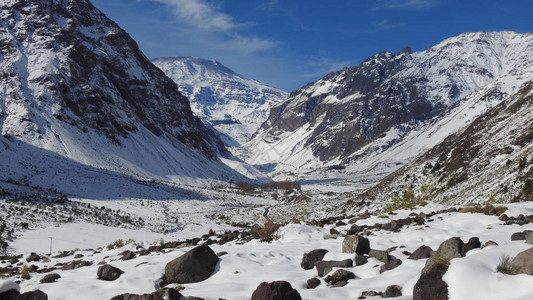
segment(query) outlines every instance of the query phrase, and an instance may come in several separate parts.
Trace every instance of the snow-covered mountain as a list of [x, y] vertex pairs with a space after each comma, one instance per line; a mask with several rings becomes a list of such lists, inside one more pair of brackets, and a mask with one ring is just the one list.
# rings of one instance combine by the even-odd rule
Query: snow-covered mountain
[[24, 184], [70, 190], [96, 192], [104, 181], [130, 182], [128, 178], [171, 181], [182, 183], [196, 183], [198, 179], [209, 180], [239, 178], [238, 174], [224, 164], [217, 156], [229, 157], [229, 153], [215, 132], [209, 129], [192, 113], [188, 99], [180, 93], [174, 82], [144, 56], [133, 39], [115, 23], [110, 20], [87, 0], [71, 1], [48, 0], [42, 1], [7, 0], [1, 3], [0, 51], [0, 117], [1, 179]]
[[533, 82], [529, 82], [524, 88], [474, 120], [469, 126], [448, 137], [414, 162], [391, 174], [376, 186], [365, 193], [367, 197], [383, 203], [411, 188], [416, 195], [420, 195], [423, 185], [429, 198], [435, 201], [452, 203], [479, 202], [491, 201], [496, 202], [514, 202], [533, 201], [533, 122]]
[[520, 34], [512, 32], [479, 32], [462, 34], [445, 40], [425, 51], [412, 52], [408, 47], [396, 54], [384, 51], [367, 59], [358, 66], [345, 68], [291, 93], [288, 99], [273, 108], [268, 119], [250, 142], [241, 149], [241, 154], [248, 162], [264, 166], [278, 176], [309, 177], [346, 176], [379, 179], [412, 160], [456, 131], [467, 125], [476, 117], [518, 90], [524, 82], [533, 79], [533, 34]]
[[155, 59], [151, 61], [162, 70], [168, 76], [176, 82], [181, 92], [190, 99], [192, 110], [205, 122], [210, 124], [223, 135], [221, 136], [228, 146], [237, 146], [249, 140], [253, 134], [267, 118], [270, 108], [284, 99], [288, 94], [283, 91], [266, 85], [254, 80], [246, 78], [236, 73], [215, 60], [209, 60], [193, 57], [169, 57]]

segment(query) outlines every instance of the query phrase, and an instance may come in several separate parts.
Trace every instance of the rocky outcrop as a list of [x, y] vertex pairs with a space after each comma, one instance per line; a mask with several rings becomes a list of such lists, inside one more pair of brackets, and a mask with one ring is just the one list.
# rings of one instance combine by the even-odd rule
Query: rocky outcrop
[[358, 235], [347, 235], [343, 241], [342, 248], [342, 252], [345, 253], [355, 253], [360, 255], [367, 254], [368, 254], [371, 249], [370, 248], [370, 244], [368, 238], [363, 237]]
[[119, 278], [124, 272], [118, 268], [112, 266], [107, 264], [104, 265], [99, 267], [97, 271], [97, 274], [98, 278], [104, 280], [109, 281], [113, 281]]
[[262, 282], [256, 289], [251, 296], [251, 300], [300, 300], [302, 299], [300, 295], [297, 290], [292, 287], [289, 282], [283, 281], [275, 281], [270, 283]]

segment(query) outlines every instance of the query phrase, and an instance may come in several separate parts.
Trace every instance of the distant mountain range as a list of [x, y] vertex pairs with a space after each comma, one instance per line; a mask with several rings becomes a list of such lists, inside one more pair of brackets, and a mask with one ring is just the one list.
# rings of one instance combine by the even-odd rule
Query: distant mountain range
[[205, 123], [212, 125], [219, 133], [228, 146], [234, 147], [248, 141], [255, 132], [267, 118], [271, 107], [280, 102], [286, 97], [288, 93], [261, 83], [256, 80], [249, 79], [238, 74], [216, 61], [203, 59], [195, 57], [169, 57], [155, 59], [151, 61], [162, 70], [172, 79], [176, 82], [181, 92], [190, 99], [192, 109]]
[[241, 149], [240, 156], [250, 163], [262, 166], [277, 178], [313, 178], [336, 177], [374, 182], [414, 159], [473, 121], [478, 116], [518, 91], [525, 83], [533, 79], [533, 34], [520, 34], [512, 32], [480, 32], [463, 34], [445, 40], [425, 51], [413, 52], [407, 47], [399, 53], [381, 52], [369, 58], [357, 66], [344, 68], [291, 93], [287, 100], [273, 107], [269, 117], [252, 140]]

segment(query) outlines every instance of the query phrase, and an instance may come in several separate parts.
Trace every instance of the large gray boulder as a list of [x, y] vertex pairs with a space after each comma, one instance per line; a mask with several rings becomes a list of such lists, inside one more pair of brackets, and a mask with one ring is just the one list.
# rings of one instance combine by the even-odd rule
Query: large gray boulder
[[519, 253], [511, 262], [511, 266], [514, 271], [519, 274], [524, 274], [533, 275], [533, 247]]
[[367, 254], [370, 252], [370, 244], [368, 238], [363, 237], [358, 235], [347, 235], [343, 241], [342, 250], [343, 253], [355, 253], [360, 255]]
[[251, 300], [300, 300], [302, 299], [300, 295], [297, 290], [292, 287], [289, 282], [283, 281], [275, 281], [270, 283], [264, 282], [261, 283], [252, 294]]
[[108, 281], [113, 281], [119, 278], [121, 274], [125, 273], [121, 270], [117, 268], [107, 264], [103, 265], [98, 268], [97, 273], [98, 279], [100, 279]]
[[429, 247], [425, 245], [422, 245], [413, 252], [408, 258], [409, 259], [416, 260], [429, 258], [430, 257], [433, 250]]
[[181, 256], [168, 263], [165, 267], [165, 279], [167, 282], [183, 284], [184, 283], [193, 283], [202, 281], [210, 277], [214, 272], [219, 259], [215, 252], [207, 245], [203, 245], [192, 249]]
[[458, 258], [462, 257], [463, 248], [464, 242], [458, 237], [453, 237], [449, 239], [440, 244], [440, 245], [437, 251], [438, 254], [448, 259]]

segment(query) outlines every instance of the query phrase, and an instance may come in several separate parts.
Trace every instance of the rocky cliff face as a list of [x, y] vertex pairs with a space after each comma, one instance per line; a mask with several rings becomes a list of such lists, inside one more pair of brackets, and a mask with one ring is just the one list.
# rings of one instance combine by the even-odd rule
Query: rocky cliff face
[[[530, 54], [533, 50], [533, 35], [508, 32], [482, 32], [478, 33], [467, 33], [448, 39], [425, 51], [412, 52], [408, 47], [399, 53], [381, 52], [363, 62], [358, 66], [345, 68], [291, 93], [287, 100], [273, 108], [268, 119], [243, 151], [243, 155], [247, 160], [261, 164], [277, 164], [275, 171], [282, 173], [292, 169], [301, 174], [319, 169], [351, 169], [355, 172], [364, 171], [354, 165], [364, 166], [367, 170], [374, 169], [381, 163], [374, 159], [413, 137], [413, 132], [418, 132], [450, 114], [450, 110], [467, 102], [476, 107], [468, 116], [469, 120], [519, 89], [522, 83], [532, 78], [533, 61]], [[426, 147], [419, 147], [409, 159], [389, 162], [390, 169], [380, 171], [383, 175], [422, 153]], [[439, 132], [440, 136], [452, 133], [468, 121], [462, 121], [448, 132]], [[473, 97], [478, 99], [473, 103], [466, 100]], [[428, 147], [434, 143], [432, 139]]]
[[533, 85], [532, 81], [516, 93], [474, 120], [470, 125], [447, 138], [411, 164], [391, 174], [375, 187], [364, 194], [366, 198], [385, 202], [400, 195], [411, 188], [416, 196], [423, 196], [434, 201], [461, 204], [467, 202], [475, 202], [482, 203], [486, 201], [504, 202], [533, 201], [533, 126], [530, 122], [533, 118]]
[[[1, 3], [0, 52], [0, 127], [6, 143], [15, 141], [33, 146], [35, 151], [47, 150], [76, 162], [130, 175], [178, 180], [183, 177], [211, 177], [217, 173], [232, 172], [217, 159], [228, 154], [222, 142], [212, 130], [207, 129], [199, 119], [193, 115], [187, 98], [180, 93], [174, 82], [148, 60], [128, 34], [86, 0], [48, 0], [42, 1], [20, 0], [8, 0]], [[203, 165], [200, 169], [193, 164]]]
[[221, 133], [224, 140], [228, 146], [237, 146], [249, 140], [253, 134], [267, 118], [270, 108], [284, 99], [287, 93], [238, 74], [216, 61], [192, 57], [155, 58], [152, 62], [162, 70], [179, 85], [180, 91], [190, 99], [192, 109], [201, 119], [210, 124]]

